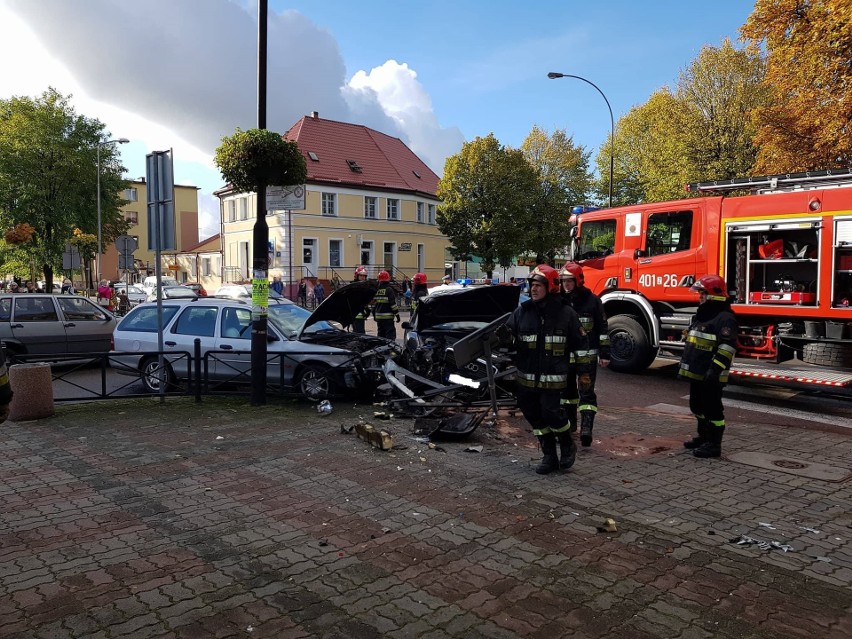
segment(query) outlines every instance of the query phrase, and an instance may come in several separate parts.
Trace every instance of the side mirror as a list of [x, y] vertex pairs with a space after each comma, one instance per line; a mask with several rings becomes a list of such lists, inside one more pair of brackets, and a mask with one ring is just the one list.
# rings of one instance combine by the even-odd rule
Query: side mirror
[[645, 256], [645, 251], [641, 249], [635, 249], [634, 254], [634, 258], [632, 259], [638, 259]]
[[267, 342], [270, 343], [280, 341], [280, 338], [275, 334], [270, 332], [268, 333], [267, 334]]

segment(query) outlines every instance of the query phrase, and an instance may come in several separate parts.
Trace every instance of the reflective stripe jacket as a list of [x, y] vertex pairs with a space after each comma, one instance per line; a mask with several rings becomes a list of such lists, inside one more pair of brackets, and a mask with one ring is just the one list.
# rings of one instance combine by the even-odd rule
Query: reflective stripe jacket
[[[517, 308], [507, 322], [507, 327], [513, 335], [516, 352], [515, 363], [518, 369], [517, 382], [519, 386], [529, 389], [563, 391], [567, 386], [571, 355], [588, 349], [588, 341], [577, 314], [556, 295], [548, 295], [542, 302], [526, 301]], [[585, 372], [591, 367], [587, 364], [578, 364], [578, 371]]]
[[395, 292], [389, 283], [380, 283], [379, 287], [373, 300], [373, 315], [375, 320], [393, 320], [395, 316], [400, 312], [396, 302]]
[[738, 322], [728, 302], [710, 301], [700, 305], [687, 332], [686, 343], [682, 356], [678, 376], [689, 380], [727, 383], [729, 375], [729, 371], [736, 351]]
[[412, 298], [411, 308], [412, 314], [416, 309], [420, 299], [427, 296], [429, 294], [427, 286], [418, 284], [419, 285], [415, 285]]
[[607, 321], [600, 298], [584, 286], [577, 286], [571, 294], [562, 294], [563, 299], [578, 315], [582, 326], [588, 336], [589, 346], [587, 354], [578, 354], [582, 358], [577, 360], [595, 363], [597, 359], [610, 360], [610, 345]]

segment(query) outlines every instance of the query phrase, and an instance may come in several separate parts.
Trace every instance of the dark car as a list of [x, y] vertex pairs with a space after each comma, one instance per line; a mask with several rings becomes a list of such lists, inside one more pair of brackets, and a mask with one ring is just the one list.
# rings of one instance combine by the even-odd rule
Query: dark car
[[[447, 383], [450, 374], [458, 372], [474, 379], [483, 379], [486, 375], [485, 363], [481, 358], [465, 364], [460, 370], [456, 365], [452, 348], [455, 342], [514, 310], [519, 304], [520, 288], [516, 286], [500, 285], [484, 285], [438, 290], [421, 299], [410, 321], [402, 324], [405, 330], [403, 354], [399, 365], [421, 376], [440, 383]], [[496, 354], [493, 362], [501, 371], [510, 368], [512, 364], [505, 355]]]

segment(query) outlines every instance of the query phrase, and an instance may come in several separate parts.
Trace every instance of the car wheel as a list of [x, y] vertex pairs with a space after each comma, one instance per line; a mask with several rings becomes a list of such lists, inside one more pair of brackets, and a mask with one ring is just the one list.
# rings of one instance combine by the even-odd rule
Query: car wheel
[[616, 316], [609, 320], [608, 324], [611, 354], [609, 368], [618, 372], [635, 373], [644, 370], [653, 360], [656, 353], [651, 347], [647, 336], [641, 324], [634, 318], [630, 316]]
[[162, 383], [167, 391], [174, 383], [175, 379], [174, 372], [169, 364], [164, 361], [163, 368], [159, 369], [159, 363], [158, 358], [153, 357], [149, 357], [142, 362], [142, 379], [143, 385], [148, 392], [153, 393], [159, 393]]
[[852, 367], [852, 346], [844, 344], [814, 342], [805, 344], [803, 348], [802, 360], [807, 363], [818, 365], [836, 367]]
[[328, 365], [319, 363], [309, 363], [305, 364], [298, 378], [298, 387], [300, 394], [310, 401], [316, 401], [330, 398], [334, 393], [335, 385], [331, 377], [331, 369]]

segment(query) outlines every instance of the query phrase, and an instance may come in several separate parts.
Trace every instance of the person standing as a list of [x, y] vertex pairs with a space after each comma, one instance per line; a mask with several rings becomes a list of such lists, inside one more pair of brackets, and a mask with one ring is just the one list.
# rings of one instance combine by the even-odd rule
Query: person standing
[[306, 307], [307, 305], [307, 286], [306, 279], [302, 278], [299, 283], [297, 297], [298, 295], [298, 302], [301, 306]]
[[[510, 334], [516, 347], [515, 364], [517, 368], [518, 405], [540, 443], [543, 457], [535, 472], [539, 474], [548, 474], [558, 469], [567, 470], [574, 464], [577, 449], [570, 431], [570, 423], [560, 400], [567, 387], [571, 355], [588, 350], [588, 340], [575, 311], [561, 300], [559, 272], [549, 265], [539, 264], [529, 276], [530, 298], [516, 309], [501, 332]], [[587, 372], [588, 365], [577, 362], [576, 367], [581, 374]], [[557, 456], [557, 441], [559, 445], [559, 456]]]
[[413, 314], [417, 307], [420, 299], [428, 295], [427, 278], [426, 273], [418, 272], [412, 277], [413, 290], [411, 306], [411, 313]]
[[[368, 306], [358, 312], [353, 319], [352, 328], [352, 332], [360, 334], [365, 334], [366, 330], [365, 325], [365, 321], [370, 313], [370, 307]], [[362, 265], [355, 267], [353, 283], [358, 282], [364, 282], [367, 280], [368, 272], [366, 267]]]
[[9, 415], [10, 409], [10, 405], [13, 395], [9, 378], [8, 370], [6, 362], [7, 358], [1, 342], [0, 344], [0, 423], [5, 422]]
[[[111, 311], [112, 290], [106, 279], [101, 279], [97, 289], [97, 303], [101, 306]], [[161, 295], [161, 291], [158, 291], [158, 296]]]
[[324, 286], [318, 278], [314, 288], [315, 303], [317, 307], [321, 304], [325, 297], [325, 291]]
[[390, 274], [385, 270], [381, 270], [378, 275], [378, 289], [374, 297], [372, 310], [377, 326], [377, 336], [392, 340], [396, 340], [396, 331], [394, 323], [394, 318], [398, 324], [400, 321], [399, 310], [396, 299], [396, 295], [390, 283]]
[[560, 273], [563, 300], [577, 313], [589, 341], [588, 350], [577, 355], [577, 361], [589, 365], [588, 378], [578, 375], [573, 366], [569, 379], [568, 388], [563, 400], [572, 423], [572, 431], [576, 431], [578, 412], [580, 419], [580, 440], [583, 447], [588, 447], [592, 445], [594, 420], [598, 410], [598, 402], [595, 390], [597, 365], [603, 368], [608, 367], [610, 359], [610, 347], [607, 321], [600, 298], [586, 287], [582, 267], [574, 262], [567, 262]]
[[738, 328], [738, 321], [732, 309], [725, 281], [719, 275], [707, 274], [700, 278], [690, 289], [699, 293], [699, 305], [686, 334], [686, 341], [677, 376], [690, 382], [689, 408], [697, 420], [697, 436], [684, 443], [684, 447], [692, 451], [694, 456], [700, 458], [716, 458], [721, 456], [721, 443], [726, 427], [722, 397], [723, 389], [728, 380], [730, 367], [736, 352]]
[[274, 291], [280, 295], [283, 295], [284, 286], [280, 276], [274, 276], [270, 288]]

